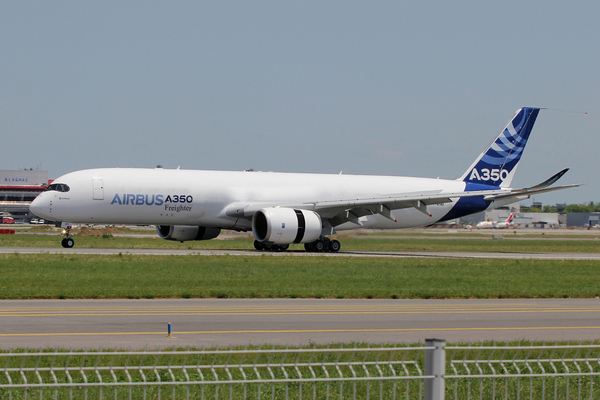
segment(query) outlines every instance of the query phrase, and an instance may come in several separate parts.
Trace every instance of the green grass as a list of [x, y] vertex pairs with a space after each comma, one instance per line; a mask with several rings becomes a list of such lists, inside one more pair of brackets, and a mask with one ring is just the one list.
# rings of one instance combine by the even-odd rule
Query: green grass
[[[596, 253], [600, 252], [600, 240], [522, 240], [507, 238], [500, 240], [490, 239], [475, 239], [463, 238], [457, 239], [399, 238], [392, 238], [362, 237], [358, 238], [341, 236], [342, 251], [463, 251], [486, 252], [563, 252]], [[116, 248], [120, 249], [147, 248], [192, 249], [229, 249], [233, 250], [244, 249], [253, 250], [253, 239], [244, 238], [225, 240], [193, 241], [184, 242], [168, 241], [156, 238], [114, 237], [98, 237], [74, 236], [76, 247], [81, 248]], [[61, 247], [61, 235], [44, 235], [20, 234], [18, 235], [0, 235], [0, 247], [47, 247], [56, 248]], [[289, 250], [303, 250], [303, 245], [291, 245]]]
[[580, 240], [551, 241], [543, 240], [522, 240], [506, 238], [501, 240], [489, 239], [426, 239], [389, 239], [366, 238], [362, 239], [351, 239], [342, 241], [342, 250], [373, 251], [449, 251], [472, 252], [558, 252], [593, 253], [600, 252], [600, 241]]
[[600, 231], [596, 230], [590, 231], [562, 230], [556, 230], [546, 229], [536, 230], [540, 233], [530, 233], [532, 230], [524, 231], [509, 229], [496, 230], [492, 229], [488, 230], [476, 230], [478, 229], [468, 230], [459, 228], [457, 229], [441, 229], [421, 230], [417, 231], [409, 229], [403, 230], [393, 230], [389, 231], [383, 230], [377, 230], [358, 233], [358, 236], [389, 237], [413, 237], [432, 238], [445, 237], [454, 238], [458, 237], [467, 238], [489, 238], [494, 235], [501, 235], [505, 237], [533, 238], [544, 239], [560, 238], [577, 239], [596, 239], [600, 238]]
[[0, 299], [57, 298], [295, 298], [519, 298], [593, 297], [600, 296], [600, 264], [596, 261], [553, 261], [531, 260], [382, 258], [334, 257], [312, 256], [299, 257], [287, 256], [208, 256], [50, 255], [0, 254]]
[[[107, 248], [128, 249], [139, 248], [146, 249], [150, 248], [155, 249], [233, 249], [253, 249], [253, 244], [252, 240], [246, 239], [218, 240], [202, 241], [190, 241], [182, 243], [175, 241], [171, 241], [155, 238], [118, 237], [114, 236], [110, 237], [74, 236], [76, 247], [81, 248]], [[62, 236], [58, 234], [49, 235], [21, 234], [16, 235], [0, 235], [0, 247], [41, 247], [60, 248]]]

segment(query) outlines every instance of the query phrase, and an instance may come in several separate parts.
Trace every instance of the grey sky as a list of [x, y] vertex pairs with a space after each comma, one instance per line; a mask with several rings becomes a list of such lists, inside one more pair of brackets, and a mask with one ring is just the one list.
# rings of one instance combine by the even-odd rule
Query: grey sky
[[585, 187], [539, 196], [543, 203], [600, 201], [598, 178], [600, 154], [600, 23], [600, 1], [564, 1], [450, 2], [433, 1], [411, 2], [302, 1], [298, 2], [195, 1], [165, 2], [3, 2], [0, 8], [0, 129], [3, 145], [0, 170], [41, 166], [54, 178], [73, 170], [100, 167], [151, 167], [240, 170], [245, 169], [304, 172], [399, 175], [458, 178], [521, 106], [550, 108], [541, 112], [513, 184], [517, 186], [537, 184], [565, 166], [573, 168], [560, 183], [586, 183]]

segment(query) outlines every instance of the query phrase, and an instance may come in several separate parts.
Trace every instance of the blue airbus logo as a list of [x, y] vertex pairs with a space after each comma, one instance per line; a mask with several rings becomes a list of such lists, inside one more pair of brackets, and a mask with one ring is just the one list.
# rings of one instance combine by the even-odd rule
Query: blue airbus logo
[[119, 195], [117, 192], [110, 204], [129, 205], [144, 205], [151, 206], [153, 205], [160, 206], [166, 203], [192, 203], [194, 198], [190, 195], [169, 195], [165, 196], [161, 194], [154, 194], [150, 195], [146, 194], [123, 194]]

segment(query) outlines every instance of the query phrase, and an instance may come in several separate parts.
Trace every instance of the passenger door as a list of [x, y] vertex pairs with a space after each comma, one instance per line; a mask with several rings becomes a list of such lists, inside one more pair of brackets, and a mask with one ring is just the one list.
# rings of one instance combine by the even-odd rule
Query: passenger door
[[104, 200], [104, 196], [103, 181], [102, 179], [98, 179], [94, 178], [96, 179], [92, 179], [93, 187], [93, 200]]

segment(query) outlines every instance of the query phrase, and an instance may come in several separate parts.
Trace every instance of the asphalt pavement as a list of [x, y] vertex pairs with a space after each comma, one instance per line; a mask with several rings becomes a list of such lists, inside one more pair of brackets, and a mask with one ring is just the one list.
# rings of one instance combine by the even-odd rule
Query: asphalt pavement
[[0, 247], [0, 253], [37, 254], [74, 254], [107, 255], [129, 254], [136, 255], [220, 255], [247, 256], [314, 256], [337, 257], [381, 257], [404, 258], [408, 257], [419, 258], [472, 258], [483, 259], [487, 258], [498, 259], [527, 259], [550, 260], [600, 260], [600, 253], [553, 253], [519, 252], [468, 252], [436, 251], [341, 251], [337, 253], [315, 253], [303, 251], [269, 252], [262, 252], [254, 250], [219, 250], [179, 249], [127, 249], [105, 248], [68, 248], [49, 247], [45, 248], [37, 247]]
[[[452, 342], [491, 340], [591, 340], [600, 338], [600, 299], [522, 299], [466, 300], [264, 299], [167, 299], [132, 300], [0, 300], [0, 348], [39, 348], [92, 349], [180, 347], [200, 347], [273, 344], [294, 345], [322, 344], [344, 342], [393, 343], [419, 342], [431, 337], [442, 338]], [[172, 328], [172, 337], [168, 337], [168, 323]]]

